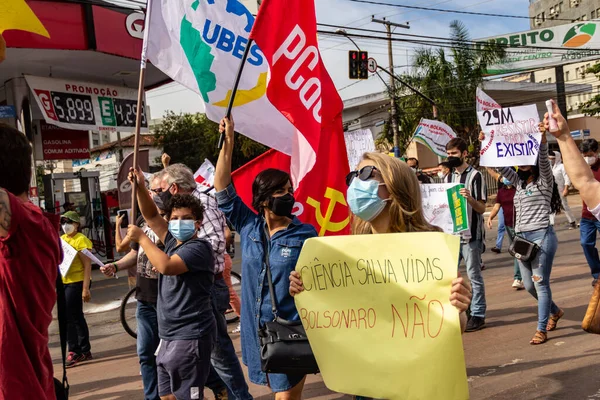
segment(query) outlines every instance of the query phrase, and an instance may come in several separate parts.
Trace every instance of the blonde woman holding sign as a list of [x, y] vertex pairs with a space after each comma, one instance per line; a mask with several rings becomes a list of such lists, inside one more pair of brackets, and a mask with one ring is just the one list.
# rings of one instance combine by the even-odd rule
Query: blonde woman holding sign
[[[348, 186], [347, 199], [353, 215], [352, 234], [369, 234], [415, 232], [441, 232], [441, 229], [428, 223], [424, 217], [422, 210], [421, 194], [418, 179], [407, 164], [395, 158], [379, 153], [365, 153], [356, 171], [350, 172], [345, 180]], [[470, 304], [472, 295], [470, 285], [460, 276], [453, 281], [450, 296], [450, 301], [460, 312], [461, 328], [463, 332], [467, 324], [465, 312]], [[290, 273], [290, 295], [294, 296], [304, 290], [303, 284], [300, 276], [295, 270]]]

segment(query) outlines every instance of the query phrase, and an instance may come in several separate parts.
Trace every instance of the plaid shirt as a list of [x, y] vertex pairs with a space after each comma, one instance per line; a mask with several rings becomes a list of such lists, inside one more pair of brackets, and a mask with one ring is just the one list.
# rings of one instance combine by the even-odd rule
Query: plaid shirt
[[208, 240], [213, 249], [215, 260], [215, 265], [214, 270], [215, 274], [222, 273], [224, 269], [226, 248], [225, 231], [226, 222], [225, 215], [219, 210], [217, 202], [215, 198], [197, 189], [191, 194], [199, 199], [205, 209], [202, 225], [198, 233], [198, 237]]

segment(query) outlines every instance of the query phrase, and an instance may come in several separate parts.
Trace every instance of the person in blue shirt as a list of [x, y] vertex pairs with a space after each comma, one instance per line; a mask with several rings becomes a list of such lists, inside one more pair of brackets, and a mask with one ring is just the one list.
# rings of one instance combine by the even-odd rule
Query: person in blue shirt
[[[291, 214], [295, 201], [289, 175], [285, 172], [274, 169], [268, 169], [260, 173], [253, 182], [253, 210], [246, 206], [236, 192], [231, 182], [231, 167], [234, 144], [234, 127], [233, 120], [224, 118], [221, 122], [220, 131], [225, 133], [225, 140], [216, 166], [214, 184], [219, 207], [240, 235], [242, 251], [242, 303], [241, 326], [242, 360], [247, 365], [250, 380], [255, 384], [268, 385], [274, 393], [277, 400], [300, 399], [306, 376], [300, 375], [265, 373], [261, 371], [260, 348], [258, 330], [266, 323], [274, 320], [271, 304], [275, 301], [278, 309], [278, 316], [287, 320], [299, 320], [298, 312], [288, 290], [289, 286], [288, 276], [295, 266], [305, 239], [317, 236], [315, 228], [308, 224], [304, 224]], [[265, 223], [269, 234], [270, 248], [270, 264], [273, 281], [275, 299], [270, 297], [263, 259], [264, 255], [263, 247]]]

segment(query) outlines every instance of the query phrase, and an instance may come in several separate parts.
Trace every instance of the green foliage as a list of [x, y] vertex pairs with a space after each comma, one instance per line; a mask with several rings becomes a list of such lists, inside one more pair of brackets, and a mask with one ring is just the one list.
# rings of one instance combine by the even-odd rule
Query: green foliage
[[[400, 146], [403, 153], [421, 118], [435, 119], [442, 121], [449, 125], [461, 137], [471, 144], [477, 144], [478, 135], [475, 97], [477, 86], [481, 84], [488, 66], [503, 58], [505, 54], [504, 48], [494, 44], [486, 44], [479, 48], [473, 46], [466, 26], [461, 21], [453, 21], [450, 25], [450, 48], [424, 48], [416, 50], [413, 60], [413, 69], [409, 74], [403, 75], [401, 79], [434, 101], [437, 106], [438, 114], [435, 118], [433, 108], [429, 102], [406, 87], [397, 83], [396, 99], [398, 124], [400, 128]], [[386, 130], [384, 126], [385, 140], [392, 142], [392, 130]], [[478, 146], [470, 146], [473, 150]]]
[[[219, 154], [217, 147], [219, 137], [218, 124], [209, 120], [204, 114], [191, 114], [187, 113], [178, 115], [169, 111], [162, 121], [153, 129], [157, 141], [157, 145], [163, 148], [165, 152], [171, 156], [171, 163], [183, 163], [195, 171], [207, 158], [215, 165]], [[232, 168], [236, 169], [268, 150], [268, 148], [242, 135], [236, 135], [236, 145], [234, 151]]]
[[[591, 98], [582, 105], [582, 110], [585, 115], [590, 116], [600, 116], [600, 94], [597, 94]], [[600, 80], [600, 64], [595, 64], [586, 70], [586, 73], [593, 73]]]

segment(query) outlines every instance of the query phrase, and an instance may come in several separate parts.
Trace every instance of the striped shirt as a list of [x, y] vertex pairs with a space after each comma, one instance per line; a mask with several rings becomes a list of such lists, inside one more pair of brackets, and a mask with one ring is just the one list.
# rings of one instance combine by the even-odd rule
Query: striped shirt
[[512, 168], [506, 167], [499, 170], [500, 173], [514, 184], [516, 188], [516, 193], [514, 199], [514, 205], [516, 214], [515, 225], [515, 229], [517, 233], [534, 231], [548, 227], [550, 223], [551, 203], [553, 190], [554, 178], [551, 166], [548, 157], [548, 145], [546, 143], [540, 145], [538, 161], [539, 173], [539, 178], [523, 187], [524, 182], [520, 179], [518, 175]]
[[191, 194], [195, 197], [198, 198], [204, 207], [204, 212], [202, 224], [198, 232], [198, 237], [207, 240], [212, 246], [215, 264], [214, 267], [214, 273], [219, 274], [223, 272], [225, 263], [225, 255], [226, 245], [225, 234], [226, 220], [224, 215], [219, 209], [216, 199], [212, 196], [208, 195], [197, 189]]
[[[455, 169], [446, 178], [446, 183], [459, 183], [464, 184], [466, 189], [470, 191], [472, 197], [476, 200], [486, 202], [487, 200], [487, 188], [480, 172], [471, 166], [470, 165], [461, 173]], [[462, 232], [461, 237], [461, 242], [470, 242], [476, 240], [483, 240], [484, 238], [483, 215], [478, 213], [467, 203], [467, 211], [470, 229]]]

